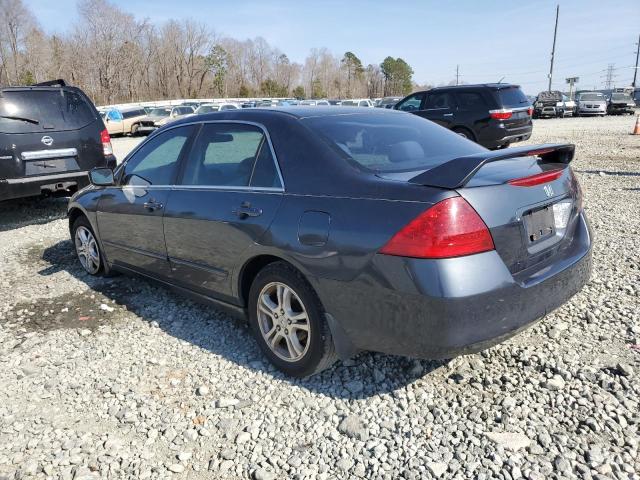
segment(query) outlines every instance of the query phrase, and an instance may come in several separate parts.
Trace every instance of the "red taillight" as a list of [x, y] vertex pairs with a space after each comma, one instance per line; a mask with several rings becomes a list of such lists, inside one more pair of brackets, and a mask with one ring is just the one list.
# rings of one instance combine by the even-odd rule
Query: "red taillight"
[[104, 129], [104, 130], [100, 132], [101, 141], [103, 148], [103, 152], [104, 156], [112, 155], [113, 153], [113, 149], [111, 143], [110, 136], [107, 129]]
[[489, 251], [495, 248], [491, 235], [486, 225], [475, 210], [461, 197], [454, 197], [441, 201], [422, 213], [394, 235], [379, 252], [383, 254], [417, 258], [446, 258], [464, 256]]
[[490, 110], [489, 113], [492, 119], [505, 120], [511, 118], [513, 114], [511, 110], [501, 109], [499, 110]]
[[527, 187], [538, 185], [556, 180], [562, 175], [564, 169], [554, 169], [548, 171], [533, 175], [516, 179], [509, 180], [507, 183], [514, 186]]
[[533, 107], [529, 107], [527, 111], [528, 115], [531, 116], [533, 115], [533, 111], [534, 111]]

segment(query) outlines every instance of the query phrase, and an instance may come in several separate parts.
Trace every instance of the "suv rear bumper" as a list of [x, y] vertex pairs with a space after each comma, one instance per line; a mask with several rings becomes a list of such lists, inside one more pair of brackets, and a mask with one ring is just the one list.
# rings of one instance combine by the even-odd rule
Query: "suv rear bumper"
[[487, 148], [497, 148], [505, 146], [512, 143], [528, 140], [531, 136], [533, 127], [531, 124], [520, 127], [508, 128], [504, 126], [490, 129], [492, 135], [488, 138], [482, 138], [477, 142], [479, 143]]
[[37, 196], [43, 193], [52, 193], [74, 189], [78, 190], [89, 184], [89, 178], [87, 172], [78, 172], [39, 176], [0, 180], [0, 201], [33, 196]]

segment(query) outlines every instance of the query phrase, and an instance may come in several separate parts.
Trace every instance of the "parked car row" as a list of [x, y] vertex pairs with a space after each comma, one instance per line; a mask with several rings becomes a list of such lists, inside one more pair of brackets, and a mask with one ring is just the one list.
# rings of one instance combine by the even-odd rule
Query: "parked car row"
[[624, 91], [617, 92], [615, 91], [608, 95], [597, 91], [577, 91], [574, 101], [559, 91], [545, 91], [539, 93], [533, 102], [534, 108], [534, 118], [556, 118], [570, 116], [599, 116], [619, 114], [634, 114], [636, 104], [631, 94]]

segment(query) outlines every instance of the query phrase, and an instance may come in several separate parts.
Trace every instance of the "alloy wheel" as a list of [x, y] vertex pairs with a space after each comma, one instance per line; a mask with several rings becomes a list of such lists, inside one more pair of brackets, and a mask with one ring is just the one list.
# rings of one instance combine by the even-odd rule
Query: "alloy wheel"
[[280, 358], [289, 362], [295, 362], [303, 358], [309, 349], [310, 341], [310, 324], [307, 311], [302, 301], [295, 291], [285, 284], [280, 282], [272, 282], [264, 286], [258, 297], [257, 308], [257, 315], [259, 328], [265, 342], [272, 352]]
[[83, 226], [79, 226], [76, 230], [75, 237], [75, 246], [78, 257], [84, 269], [92, 275], [97, 273], [100, 267], [100, 256], [97, 243], [91, 231], [87, 228]]

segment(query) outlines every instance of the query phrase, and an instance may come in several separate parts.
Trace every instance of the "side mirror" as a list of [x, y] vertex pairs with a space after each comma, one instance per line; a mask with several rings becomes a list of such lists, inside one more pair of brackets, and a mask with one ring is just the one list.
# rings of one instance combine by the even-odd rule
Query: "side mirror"
[[89, 176], [91, 184], [97, 186], [109, 186], [114, 185], [115, 181], [114, 179], [113, 172], [110, 168], [103, 168], [94, 168], [89, 172]]

